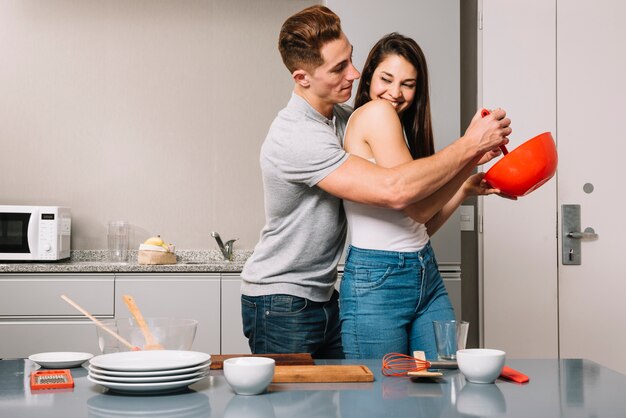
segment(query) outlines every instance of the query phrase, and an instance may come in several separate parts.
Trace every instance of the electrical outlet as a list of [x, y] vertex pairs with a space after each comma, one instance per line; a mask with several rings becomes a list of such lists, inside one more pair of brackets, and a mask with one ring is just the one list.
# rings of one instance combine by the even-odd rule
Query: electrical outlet
[[460, 205], [460, 231], [474, 231], [474, 206], [466, 205]]

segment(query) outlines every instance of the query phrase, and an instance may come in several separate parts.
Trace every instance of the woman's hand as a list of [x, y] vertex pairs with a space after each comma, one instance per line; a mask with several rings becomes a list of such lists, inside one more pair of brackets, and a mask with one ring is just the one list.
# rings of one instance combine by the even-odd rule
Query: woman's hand
[[483, 172], [479, 172], [469, 177], [464, 183], [462, 187], [462, 192], [465, 198], [472, 196], [487, 195], [496, 194], [504, 198], [512, 200], [517, 200], [517, 197], [508, 195], [503, 193], [499, 189], [491, 187], [484, 179], [485, 173]]
[[496, 188], [492, 188], [484, 179], [485, 173], [479, 171], [478, 173], [471, 175], [464, 183], [462, 187], [463, 193], [465, 197], [495, 194], [499, 194], [500, 190]]

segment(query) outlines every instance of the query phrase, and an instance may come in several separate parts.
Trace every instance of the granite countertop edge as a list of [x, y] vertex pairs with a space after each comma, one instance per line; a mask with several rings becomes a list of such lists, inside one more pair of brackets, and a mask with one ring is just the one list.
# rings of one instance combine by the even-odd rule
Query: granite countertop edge
[[113, 263], [108, 260], [108, 252], [104, 250], [76, 250], [71, 252], [70, 259], [47, 262], [34, 261], [30, 262], [21, 261], [15, 262], [0, 261], [0, 273], [156, 273], [191, 273], [214, 272], [241, 272], [245, 263], [252, 251], [241, 250], [233, 253], [232, 261], [225, 260], [220, 251], [216, 250], [176, 250], [177, 263], [164, 265], [138, 265], [137, 260], [137, 250], [130, 250], [127, 263]]

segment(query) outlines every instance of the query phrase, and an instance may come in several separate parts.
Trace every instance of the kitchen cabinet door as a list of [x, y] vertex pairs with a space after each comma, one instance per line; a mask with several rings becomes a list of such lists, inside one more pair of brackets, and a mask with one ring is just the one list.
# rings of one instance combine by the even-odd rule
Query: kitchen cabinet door
[[33, 319], [29, 320], [0, 321], [0, 358], [26, 358], [33, 354], [47, 352], [87, 352], [96, 355], [100, 354], [95, 323], [88, 320], [56, 320]]
[[60, 298], [63, 293], [94, 316], [111, 317], [113, 313], [113, 299], [114, 276], [110, 274], [1, 274], [0, 279], [0, 317], [84, 317], [79, 311]]
[[60, 294], [65, 294], [92, 314], [100, 318], [112, 318], [114, 313], [113, 297], [114, 293], [114, 275], [110, 274], [1, 274], [0, 279], [0, 358], [25, 357], [35, 353], [53, 351], [70, 351], [99, 353], [95, 325], [74, 308], [60, 298]]
[[172, 317], [186, 319], [196, 319], [199, 323], [192, 350], [216, 354], [220, 353], [220, 274], [180, 274], [176, 275], [164, 274], [121, 274], [116, 276], [115, 289], [115, 318], [130, 318], [130, 313], [122, 298], [124, 294], [132, 296], [135, 300], [144, 317]]
[[222, 274], [222, 297], [221, 304], [222, 308], [221, 337], [222, 344], [221, 349], [223, 354], [249, 354], [251, 351], [249, 347], [247, 338], [243, 334], [243, 330], [241, 312], [241, 304], [240, 300], [241, 292], [241, 278], [239, 274]]

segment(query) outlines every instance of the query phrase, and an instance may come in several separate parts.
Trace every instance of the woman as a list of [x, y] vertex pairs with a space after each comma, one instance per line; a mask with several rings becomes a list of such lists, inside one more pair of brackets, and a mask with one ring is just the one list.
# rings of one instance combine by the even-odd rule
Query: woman
[[[437, 358], [432, 320], [454, 319], [454, 312], [442, 280], [429, 239], [449, 217], [465, 198], [471, 195], [497, 193], [482, 181], [483, 173], [470, 175], [476, 165], [494, 157], [498, 152], [492, 152], [470, 163], [454, 178], [431, 196], [409, 207], [402, 212], [344, 201], [350, 232], [350, 242], [340, 292], [340, 299], [343, 349], [347, 358], [379, 358], [390, 352], [411, 353], [415, 350], [425, 351], [427, 359]], [[391, 167], [434, 154], [433, 138], [428, 91], [428, 76], [425, 56], [416, 42], [395, 32], [384, 37], [375, 45], [367, 58], [355, 100], [355, 110], [349, 121], [343, 145], [349, 153], [371, 160], [380, 166]]]

